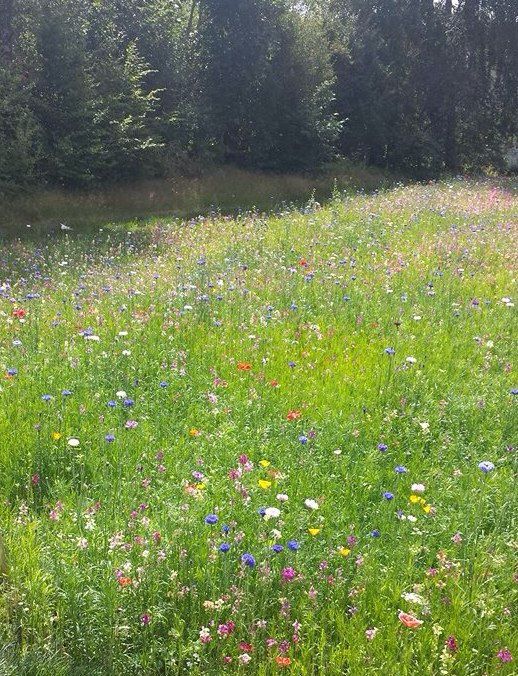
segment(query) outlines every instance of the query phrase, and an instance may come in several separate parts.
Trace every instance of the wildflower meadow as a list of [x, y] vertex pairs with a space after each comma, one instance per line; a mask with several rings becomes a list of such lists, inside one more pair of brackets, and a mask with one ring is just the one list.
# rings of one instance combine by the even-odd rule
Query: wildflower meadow
[[232, 217], [209, 215], [182, 222], [163, 217], [78, 231], [67, 227], [2, 242], [0, 253], [0, 675], [11, 676], [229, 674], [474, 675], [517, 674], [516, 591], [516, 466], [518, 377], [512, 367], [516, 353], [517, 195], [513, 182], [459, 180], [403, 187], [375, 194], [336, 194], [329, 203], [271, 215], [251, 212]]

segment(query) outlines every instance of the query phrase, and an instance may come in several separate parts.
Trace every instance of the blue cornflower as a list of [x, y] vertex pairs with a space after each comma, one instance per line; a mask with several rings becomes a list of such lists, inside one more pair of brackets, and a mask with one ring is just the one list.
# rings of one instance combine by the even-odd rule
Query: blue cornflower
[[242, 563], [247, 566], [252, 568], [254, 567], [256, 562], [255, 559], [252, 554], [248, 553], [244, 553], [241, 558]]
[[384, 452], [387, 451], [388, 447], [387, 444], [383, 443], [379, 443], [377, 447], [380, 452]]
[[299, 438], [298, 437], [300, 443], [304, 445], [305, 444], [308, 442], [308, 438], [304, 435], [300, 435]]
[[387, 500], [391, 500], [394, 498], [394, 494], [390, 492], [387, 491], [383, 493], [383, 497]]
[[134, 404], [134, 400], [130, 398], [127, 398], [123, 400], [123, 405], [126, 407], [132, 407]]
[[261, 507], [258, 509], [258, 513], [260, 516], [264, 516], [265, 514], [266, 509], [265, 507]]
[[115, 408], [117, 406], [117, 402], [113, 400], [111, 400], [107, 402], [107, 406], [111, 408]]
[[375, 529], [370, 532], [370, 536], [376, 538], [380, 537], [381, 534], [379, 530], [377, 529]]
[[161, 388], [165, 388], [168, 387], [168, 383], [165, 381], [161, 381], [159, 384], [159, 385]]
[[229, 551], [230, 549], [230, 544], [225, 542], [224, 542], [220, 544], [219, 549], [220, 552], [225, 553]]
[[279, 553], [283, 551], [283, 546], [279, 544], [273, 544], [271, 548], [275, 553]]
[[41, 397], [42, 400], [45, 401], [50, 401], [52, 399], [52, 395], [48, 394], [43, 394]]
[[408, 472], [407, 468], [403, 466], [399, 465], [395, 467], [395, 472], [398, 474], [403, 474]]
[[14, 376], [18, 374], [18, 370], [16, 368], [12, 367], [11, 367], [7, 369], [7, 374], [10, 376]]
[[226, 524], [222, 524], [221, 529], [223, 533], [228, 533], [230, 530], [230, 526]]
[[287, 543], [287, 547], [292, 551], [296, 551], [298, 550], [300, 546], [298, 541], [294, 540], [289, 540]]
[[[510, 390], [510, 394], [513, 395], [518, 395], [518, 388], [514, 388]], [[14, 345], [14, 340], [13, 343]]]
[[296, 365], [296, 363], [292, 361], [290, 361], [289, 360], [288, 365], [290, 368], [294, 368]]
[[298, 308], [297, 304], [294, 302], [292, 302], [290, 306], [290, 309], [294, 311], [296, 311]]
[[209, 514], [204, 519], [206, 524], [211, 525], [216, 524], [218, 521], [218, 516], [214, 514]]
[[65, 389], [61, 391], [62, 396], [70, 396], [72, 395], [72, 391], [67, 389]]
[[394, 355], [395, 353], [395, 349], [392, 347], [388, 347], [384, 350], [386, 354], [390, 355]]
[[111, 433], [105, 435], [105, 441], [110, 443], [115, 441], [115, 435]]
[[489, 473], [495, 469], [495, 465], [492, 462], [488, 461], [483, 461], [478, 464], [479, 469], [485, 473]]

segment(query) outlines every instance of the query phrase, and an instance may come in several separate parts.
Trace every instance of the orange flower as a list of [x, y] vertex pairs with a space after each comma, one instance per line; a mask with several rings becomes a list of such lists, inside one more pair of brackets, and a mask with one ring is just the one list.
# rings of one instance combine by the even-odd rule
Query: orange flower
[[305, 258], [301, 258], [299, 261], [299, 265], [303, 266], [303, 267], [307, 266], [307, 260]]
[[118, 580], [118, 582], [121, 587], [125, 587], [131, 585], [132, 583], [132, 579], [128, 577], [120, 577]]
[[271, 380], [269, 384], [270, 384], [271, 387], [278, 387], [279, 385], [278, 381], [274, 379], [275, 380]]
[[400, 611], [398, 615], [399, 620], [408, 628], [416, 628], [422, 625], [423, 621], [420, 620], [413, 616], [402, 611]]
[[291, 410], [287, 413], [286, 417], [288, 421], [291, 421], [296, 420], [301, 417], [301, 412], [298, 410]]
[[251, 370], [252, 367], [250, 363], [246, 362], [238, 362], [237, 365], [237, 369], [241, 371], [247, 371]]
[[286, 667], [290, 666], [291, 662], [291, 658], [284, 656], [279, 655], [275, 658], [276, 664], [282, 667]]

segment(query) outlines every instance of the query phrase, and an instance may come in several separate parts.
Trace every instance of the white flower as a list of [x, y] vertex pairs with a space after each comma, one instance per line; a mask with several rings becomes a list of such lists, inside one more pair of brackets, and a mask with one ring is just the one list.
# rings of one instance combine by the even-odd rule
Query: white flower
[[126, 331], [121, 331], [117, 334], [122, 337], [129, 335], [128, 334], [128, 332]]
[[131, 355], [131, 351], [129, 350], [123, 350], [122, 353], [123, 356], [129, 356]]
[[277, 493], [276, 499], [280, 501], [280, 502], [284, 502], [288, 501], [288, 495], [280, 493], [278, 495]]
[[412, 515], [408, 515], [407, 518], [407, 520], [413, 523], [417, 521], [417, 519], [416, 517]]
[[77, 447], [81, 444], [80, 443], [79, 439], [75, 438], [70, 438], [67, 443], [68, 443], [69, 446], [73, 447]]
[[86, 549], [88, 546], [88, 541], [85, 539], [87, 538], [78, 538], [76, 542], [78, 548], [81, 549]]
[[308, 509], [313, 510], [317, 510], [319, 507], [318, 503], [314, 500], [310, 499], [306, 499], [304, 503], [304, 504]]
[[125, 391], [118, 391], [116, 394], [117, 397], [120, 398], [126, 398], [127, 395]]
[[416, 358], [412, 356], [408, 356], [406, 359], [406, 362], [413, 364], [414, 364], [418, 361], [417, 360]]
[[278, 518], [280, 515], [280, 511], [278, 508], [274, 507], [269, 507], [265, 509], [264, 516], [267, 519], [274, 518]]
[[84, 335], [85, 340], [93, 341], [98, 342], [100, 341], [100, 337], [96, 335]]
[[422, 596], [412, 592], [402, 593], [402, 598], [408, 602], [420, 605], [424, 605], [425, 602]]
[[424, 484], [416, 483], [411, 485], [411, 491], [414, 493], [423, 493], [425, 492], [425, 488]]

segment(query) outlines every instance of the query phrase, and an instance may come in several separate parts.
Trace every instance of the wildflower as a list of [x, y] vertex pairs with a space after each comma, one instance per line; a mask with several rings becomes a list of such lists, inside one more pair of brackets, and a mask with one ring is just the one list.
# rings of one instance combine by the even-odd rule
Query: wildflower
[[68, 443], [69, 446], [73, 447], [77, 447], [81, 444], [80, 443], [79, 439], [75, 438], [70, 438], [67, 443]]
[[252, 554], [248, 553], [244, 553], [241, 558], [242, 563], [246, 566], [253, 568], [256, 564], [255, 558], [254, 558]]
[[310, 535], [315, 536], [319, 534], [321, 530], [320, 528], [308, 528], [308, 531]]
[[289, 540], [287, 543], [287, 547], [292, 551], [296, 551], [298, 550], [300, 546], [297, 540]]
[[390, 501], [391, 500], [394, 498], [394, 494], [388, 491], [387, 491], [383, 493], [383, 496], [385, 499]]
[[259, 465], [260, 465], [264, 468], [268, 467], [270, 464], [271, 463], [267, 460], [263, 459], [264, 460], [259, 461]]
[[453, 653], [458, 651], [458, 647], [457, 642], [455, 636], [451, 635], [446, 639], [445, 644], [446, 647], [449, 652]]
[[241, 371], [247, 371], [251, 370], [252, 367], [250, 363], [246, 362], [238, 362], [237, 365], [237, 369]]
[[281, 655], [278, 655], [275, 659], [277, 665], [281, 667], [286, 667], [290, 666], [291, 662], [291, 661], [290, 657]]
[[376, 538], [380, 537], [381, 534], [379, 530], [377, 529], [375, 529], [371, 531], [370, 534], [371, 537]]
[[507, 648], [503, 648], [502, 650], [501, 648], [497, 654], [497, 657], [500, 661], [504, 663], [508, 663], [512, 661], [513, 658], [511, 653]]
[[299, 442], [303, 445], [307, 444], [309, 438], [304, 435], [300, 435], [299, 438]]
[[140, 617], [140, 622], [143, 626], [147, 626], [150, 623], [151, 619], [150, 615], [147, 613], [143, 613]]
[[351, 549], [344, 547], [340, 547], [338, 551], [341, 556], [346, 557], [350, 554], [351, 550]]
[[461, 544], [463, 539], [461, 533], [458, 532], [454, 534], [451, 539], [455, 544]]
[[271, 549], [276, 553], [281, 553], [284, 549], [285, 548], [281, 545], [276, 543], [277, 544], [272, 545]]
[[365, 632], [366, 639], [370, 641], [371, 641], [375, 638], [377, 631], [378, 633], [378, 628], [374, 627], [374, 628], [367, 629]]
[[380, 452], [385, 452], [389, 449], [388, 448], [387, 444], [383, 443], [379, 443], [377, 447]]
[[276, 518], [280, 516], [280, 510], [277, 508], [273, 507], [269, 507], [264, 510], [264, 517], [267, 519], [272, 518]]
[[483, 461], [478, 464], [478, 467], [482, 472], [487, 473], [491, 472], [495, 469], [495, 465], [490, 461]]
[[281, 502], [285, 502], [288, 501], [288, 495], [284, 494], [277, 494], [275, 498]]
[[211, 525], [216, 524], [218, 521], [218, 516], [214, 514], [210, 514], [206, 516], [204, 520], [206, 524]]
[[425, 491], [425, 486], [422, 484], [417, 483], [411, 485], [411, 491], [414, 493], [418, 493], [418, 494], [426, 492]]
[[399, 465], [395, 467], [395, 472], [398, 474], [403, 474], [408, 472], [407, 468], [403, 466]]
[[286, 567], [282, 569], [281, 573], [281, 577], [284, 582], [289, 582], [293, 580], [295, 578], [296, 574], [295, 570], [291, 567]]
[[259, 479], [258, 482], [259, 487], [265, 490], [271, 487], [272, 483], [271, 481]]
[[132, 584], [132, 579], [129, 577], [122, 576], [118, 578], [118, 584], [123, 588]]
[[206, 644], [212, 641], [212, 637], [210, 633], [210, 629], [207, 627], [202, 627], [199, 633], [199, 639], [202, 644]]
[[291, 410], [287, 413], [286, 417], [288, 421], [298, 420], [301, 416], [301, 412], [298, 410]]
[[250, 655], [246, 652], [240, 655], [239, 655], [238, 659], [239, 663], [243, 665], [247, 665], [251, 660], [252, 659]]
[[384, 350], [386, 354], [390, 355], [394, 355], [395, 353], [395, 349], [392, 347], [388, 347]]
[[12, 316], [19, 319], [23, 319], [26, 315], [26, 310], [22, 308], [15, 308], [12, 312]]
[[398, 615], [399, 619], [403, 625], [409, 628], [416, 628], [422, 625], [424, 623], [418, 619], [413, 616], [402, 611], [400, 611]]
[[109, 443], [114, 442], [115, 440], [115, 435], [111, 433], [105, 435], [105, 441]]
[[311, 510], [315, 510], [319, 509], [319, 505], [318, 504], [315, 500], [311, 499], [305, 499], [304, 504], [307, 508]]
[[134, 420], [127, 420], [124, 426], [127, 429], [134, 429], [138, 426], [138, 422]]

